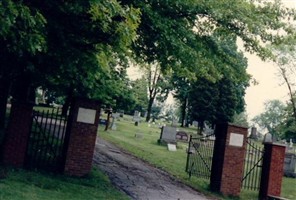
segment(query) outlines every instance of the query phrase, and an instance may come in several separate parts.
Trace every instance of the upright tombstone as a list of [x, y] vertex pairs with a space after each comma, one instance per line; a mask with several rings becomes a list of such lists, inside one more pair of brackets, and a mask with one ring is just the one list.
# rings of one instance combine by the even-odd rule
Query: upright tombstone
[[243, 174], [245, 153], [246, 149], [246, 142], [248, 131], [246, 127], [242, 127], [226, 123], [221, 124], [217, 124], [215, 130], [215, 141], [211, 172], [210, 183], [210, 188], [212, 191], [219, 192], [227, 196], [239, 196], [241, 188]]
[[178, 123], [178, 120], [174, 118], [172, 120], [172, 127], [177, 127]]
[[291, 153], [287, 152], [285, 153], [284, 164], [284, 175], [288, 177], [292, 177], [296, 178], [296, 155], [295, 153]]
[[198, 127], [198, 121], [193, 121], [192, 124], [194, 127]]
[[178, 142], [176, 140], [176, 135], [177, 131], [176, 127], [164, 126], [163, 125], [161, 132], [160, 138], [159, 141], [165, 143], [174, 143]]
[[78, 177], [86, 175], [90, 172], [92, 166], [92, 162], [95, 145], [97, 133], [98, 124], [99, 124], [100, 103], [97, 101], [87, 99], [77, 98], [74, 102], [74, 104], [71, 109], [71, 116], [68, 123], [69, 126], [67, 130], [70, 131], [69, 138], [66, 140], [68, 144], [64, 152], [66, 157], [64, 170], [65, 174]]
[[257, 132], [257, 131], [256, 127], [252, 127], [251, 130], [250, 138], [256, 140], [258, 139]]
[[120, 113], [113, 113], [112, 115], [111, 130], [116, 130], [117, 128], [116, 123], [117, 118], [118, 120], [119, 114]]
[[134, 113], [133, 120], [135, 122], [135, 126], [139, 126], [138, 125], [141, 119], [141, 113], [139, 111], [135, 111]]

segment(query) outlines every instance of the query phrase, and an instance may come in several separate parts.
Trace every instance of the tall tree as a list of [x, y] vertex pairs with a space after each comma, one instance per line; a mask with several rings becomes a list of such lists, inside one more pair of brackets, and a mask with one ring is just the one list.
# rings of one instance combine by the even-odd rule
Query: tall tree
[[293, 116], [293, 108], [291, 103], [288, 103], [285, 109], [285, 112], [284, 117], [280, 124], [278, 128], [280, 131], [278, 132], [282, 134], [279, 136], [283, 139], [289, 140], [292, 139], [295, 144], [296, 140], [296, 122], [294, 117]]
[[121, 3], [141, 9], [141, 22], [138, 31], [138, 38], [133, 44], [134, 57], [137, 61], [151, 64], [157, 61], [160, 65], [162, 69], [171, 68], [175, 70], [180, 67], [188, 77], [219, 77], [219, 72], [223, 70], [218, 68], [216, 64], [219, 61], [232, 60], [227, 55], [221, 52], [217, 43], [220, 40], [214, 40], [211, 36], [215, 31], [219, 37], [229, 36], [241, 38], [247, 51], [258, 54], [261, 58], [265, 59], [271, 55], [271, 52], [263, 46], [265, 42], [277, 43], [282, 37], [276, 29], [289, 34], [294, 31], [286, 20], [289, 16], [293, 17], [295, 11], [287, 9], [278, 1], [266, 1], [256, 0], [252, 1], [246, 0], [239, 1], [233, 0], [210, 1], [206, 0], [190, 1], [171, 1], [149, 0], [145, 1], [137, 0], [125, 0]]
[[158, 101], [162, 102], [166, 100], [171, 89], [171, 85], [168, 77], [169, 75], [162, 72], [159, 64], [157, 63], [153, 63], [155, 64], [148, 64], [142, 66], [144, 71], [144, 77], [146, 78], [148, 86], [148, 102], [147, 111], [146, 122], [148, 122], [149, 121], [151, 117], [152, 107], [156, 97]]
[[188, 118], [188, 94], [190, 90], [190, 80], [181, 73], [178, 73], [177, 71], [173, 73], [171, 81], [172, 81], [173, 91], [173, 96], [178, 102], [180, 106], [180, 115], [181, 127], [184, 127], [189, 125]]
[[143, 75], [142, 77], [134, 81], [133, 80], [131, 84], [133, 96], [135, 100], [134, 107], [133, 109], [137, 110], [143, 112], [141, 111], [146, 111], [146, 110], [148, 106], [148, 85], [147, 80]]
[[296, 91], [296, 62], [295, 55], [296, 51], [295, 47], [296, 43], [296, 39], [290, 38], [289, 43], [285, 42], [281, 44], [271, 46], [272, 50], [274, 51], [275, 57], [275, 61], [277, 65], [279, 73], [284, 82], [288, 89], [289, 93], [289, 97], [291, 104], [292, 112], [293, 110], [292, 115], [296, 123], [296, 101], [295, 97]]
[[3, 77], [14, 72], [16, 78], [15, 91], [14, 97], [19, 97], [19, 99], [25, 99], [26, 90], [31, 87], [44, 86], [67, 91], [71, 94], [77, 94], [85, 96], [91, 96], [91, 90], [102, 82], [102, 78], [110, 77], [110, 72], [115, 70], [116, 63], [124, 62], [128, 52], [128, 47], [136, 36], [136, 31], [139, 21], [139, 10], [127, 6], [123, 6], [115, 0], [111, 1], [75, 1], [68, 2], [46, 1], [23, 1], [17, 2], [7, 0], [0, 2], [0, 8], [3, 21], [5, 26], [1, 26], [0, 35], [0, 44], [10, 56], [4, 55], [1, 59], [11, 58], [18, 64], [10, 65], [4, 62], [0, 62], [2, 65]]
[[285, 106], [281, 101], [277, 100], [273, 100], [265, 102], [265, 111], [259, 115], [254, 117], [252, 120], [255, 124], [256, 124], [262, 129], [267, 129], [268, 132], [272, 134], [274, 138], [278, 139], [281, 134], [281, 133], [278, 132], [280, 131], [279, 126], [283, 120], [284, 118], [285, 110]]
[[[28, 6], [22, 1], [4, 0], [0, 2], [0, 25], [1, 23], [0, 32], [0, 92], [0, 129], [4, 127], [5, 115], [7, 99], [10, 92], [11, 85], [15, 79], [21, 78], [22, 82], [18, 81], [18, 86], [27, 85], [29, 88], [30, 82], [28, 74], [33, 71], [32, 66], [33, 57], [46, 50], [46, 44], [44, 30], [46, 20], [39, 11]], [[28, 89], [24, 90], [19, 90], [19, 95], [26, 99], [28, 96]]]
[[[201, 129], [205, 121], [209, 121], [213, 124], [220, 121], [232, 121], [233, 115], [244, 111], [244, 98], [245, 90], [248, 85], [248, 82], [250, 78], [246, 71], [247, 63], [246, 59], [238, 49], [235, 38], [228, 36], [220, 39], [216, 34], [212, 36], [213, 40], [217, 40], [218, 47], [220, 54], [224, 54], [229, 59], [218, 61], [217, 59], [215, 64], [224, 70], [220, 72], [220, 77], [213, 78], [209, 77], [199, 78], [194, 81], [190, 80], [186, 77], [184, 78], [182, 74], [174, 74], [175, 77], [174, 82], [176, 98], [180, 101], [186, 103], [186, 98], [188, 98], [188, 102], [191, 118], [198, 121]], [[184, 103], [183, 105], [183, 111], [185, 108]], [[216, 59], [215, 58], [215, 54], [211, 55]]]

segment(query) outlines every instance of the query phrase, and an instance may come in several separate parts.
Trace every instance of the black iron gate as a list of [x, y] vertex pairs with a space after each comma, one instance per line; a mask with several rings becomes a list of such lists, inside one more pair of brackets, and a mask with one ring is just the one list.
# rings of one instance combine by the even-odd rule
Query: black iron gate
[[197, 176], [197, 177], [209, 179], [211, 174], [211, 170], [213, 154], [215, 138], [214, 134], [209, 135], [196, 137], [194, 137], [190, 136], [189, 147], [188, 145], [187, 156], [186, 171], [189, 175], [190, 178], [193, 175]]
[[63, 117], [61, 114], [61, 109], [52, 109], [51, 111], [47, 110], [42, 112], [33, 110], [32, 121], [32, 125], [27, 148], [25, 166], [30, 169], [38, 169], [55, 172], [59, 172], [63, 170], [64, 158], [63, 152], [65, 143], [67, 122], [67, 117]]
[[261, 177], [262, 165], [264, 151], [264, 147], [258, 144], [257, 144], [250, 139], [248, 139], [247, 142], [247, 149], [245, 157], [244, 173], [244, 177], [242, 179], [242, 185], [243, 189], [255, 190], [259, 190], [260, 188], [260, 181]]

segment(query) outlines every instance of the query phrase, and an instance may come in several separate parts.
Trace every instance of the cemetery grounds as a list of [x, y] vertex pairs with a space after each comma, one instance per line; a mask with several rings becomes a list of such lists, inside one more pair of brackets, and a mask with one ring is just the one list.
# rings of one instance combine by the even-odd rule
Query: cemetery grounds
[[[156, 167], [169, 173], [184, 183], [207, 195], [213, 196], [223, 199], [234, 199], [220, 196], [220, 195], [211, 193], [209, 189], [209, 180], [192, 176], [189, 180], [189, 176], [185, 171], [187, 155], [186, 150], [188, 146], [188, 143], [182, 142], [177, 142], [177, 151], [168, 151], [167, 146], [158, 144], [158, 140], [160, 137], [161, 130], [160, 128], [162, 124], [157, 123], [159, 122], [149, 124], [144, 122], [144, 118], [136, 127], [132, 117], [133, 116], [123, 115], [125, 117], [116, 119], [116, 130], [112, 130], [104, 131], [104, 125], [100, 125], [99, 130], [99, 136], [108, 141], [113, 143], [139, 158], [146, 161]], [[296, 199], [296, 178], [288, 178], [284, 177], [283, 180], [281, 196], [290, 199]], [[242, 190], [240, 197], [240, 199], [258, 199], [258, 191]], [[186, 132], [189, 134], [194, 134], [197, 132], [195, 127], [185, 128], [176, 127], [179, 129]], [[262, 144], [259, 141], [258, 144]]]

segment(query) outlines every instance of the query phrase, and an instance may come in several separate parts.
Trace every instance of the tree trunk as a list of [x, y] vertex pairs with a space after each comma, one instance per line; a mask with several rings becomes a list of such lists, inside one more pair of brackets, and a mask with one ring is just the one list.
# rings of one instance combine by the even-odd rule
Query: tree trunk
[[6, 110], [7, 102], [9, 94], [10, 86], [10, 81], [5, 79], [0, 79], [0, 111], [0, 130], [5, 128], [6, 114]]
[[74, 90], [72, 86], [70, 86], [70, 87], [67, 94], [65, 101], [65, 102], [62, 107], [62, 116], [67, 116], [68, 111], [70, 107], [71, 102], [72, 102]]
[[188, 99], [186, 96], [183, 102], [182, 101], [181, 112], [181, 127], [189, 127], [188, 118], [188, 114], [186, 110], [187, 110], [188, 104]]
[[30, 73], [22, 72], [24, 73], [19, 74], [19, 75], [16, 80], [12, 86], [13, 93], [12, 91], [13, 100], [20, 103], [30, 103], [35, 104], [35, 99], [36, 95], [35, 92], [35, 88], [31, 85], [32, 81], [32, 78]]
[[151, 117], [152, 106], [154, 101], [154, 98], [150, 98], [148, 103], [147, 114], [146, 118], [146, 122], [150, 122], [149, 121]]
[[285, 69], [280, 67], [281, 72], [284, 79], [287, 85], [289, 92], [290, 96], [290, 100], [293, 108], [293, 115], [296, 123], [296, 106], [295, 99], [293, 95], [293, 91], [292, 90], [291, 85], [286, 74], [286, 73]]
[[203, 135], [202, 134], [204, 127], [204, 120], [198, 120], [198, 123], [197, 134]]
[[181, 111], [181, 127], [185, 127], [186, 123], [185, 122], [186, 119], [187, 121], [186, 116], [186, 112], [187, 104], [187, 100], [185, 99], [186, 100], [182, 102]]

